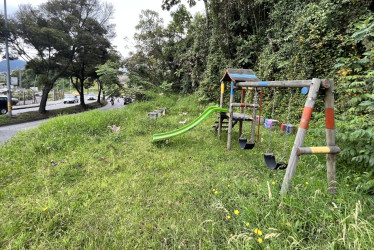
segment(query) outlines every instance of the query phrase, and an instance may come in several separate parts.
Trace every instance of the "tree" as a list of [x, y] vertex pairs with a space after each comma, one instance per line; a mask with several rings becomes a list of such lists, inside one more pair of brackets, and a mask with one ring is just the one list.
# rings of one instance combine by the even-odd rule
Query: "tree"
[[[178, 5], [181, 3], [181, 0], [163, 0], [162, 2], [162, 6], [161, 6], [164, 11], [165, 9], [169, 11], [173, 6]], [[206, 21], [206, 25], [208, 28], [209, 24], [209, 4], [208, 0], [203, 0], [205, 9]], [[187, 4], [188, 3], [190, 7], [195, 6], [197, 1], [195, 0], [187, 0]]]
[[107, 91], [108, 96], [112, 97], [116, 97], [120, 95], [123, 87], [120, 83], [118, 76], [118, 75], [122, 73], [119, 71], [120, 66], [121, 66], [119, 62], [115, 62], [110, 60], [108, 60], [105, 64], [98, 66], [96, 72], [98, 76], [97, 80], [99, 84], [99, 88], [98, 101], [100, 104], [100, 96], [101, 90], [105, 87]]
[[163, 48], [165, 40], [163, 24], [163, 20], [156, 11], [148, 10], [143, 10], [139, 17], [139, 22], [136, 28], [137, 32], [134, 36], [136, 43], [136, 52], [132, 54], [130, 58], [127, 59], [125, 63], [128, 70], [142, 77], [152, 85], [157, 86], [163, 81], [163, 77], [164, 71], [162, 65], [165, 61], [163, 59]]
[[[77, 62], [81, 59], [86, 57], [81, 55], [97, 46], [102, 49], [103, 39], [107, 39], [113, 36], [112, 30], [113, 26], [109, 24], [109, 20], [113, 12], [111, 6], [107, 4], [102, 5], [98, 0], [50, 0], [34, 8], [30, 5], [21, 5], [19, 10], [16, 15], [15, 24], [13, 31], [13, 45], [17, 50], [20, 56], [26, 58], [28, 62], [26, 67], [32, 69], [38, 76], [38, 81], [43, 88], [42, 98], [39, 109], [39, 113], [45, 113], [48, 94], [53, 87], [57, 79], [66, 74], [67, 70], [76, 67]], [[105, 38], [92, 41], [91, 48], [85, 48], [82, 44], [82, 37], [84, 41], [88, 40], [87, 34], [91, 35], [90, 39], [97, 39], [94, 34], [98, 28], [100, 35], [104, 34]], [[33, 49], [37, 55], [33, 58], [22, 44], [25, 44]], [[107, 47], [108, 41], [106, 40], [105, 43]], [[82, 68], [87, 65], [81, 64]], [[101, 45], [95, 44], [96, 41]]]

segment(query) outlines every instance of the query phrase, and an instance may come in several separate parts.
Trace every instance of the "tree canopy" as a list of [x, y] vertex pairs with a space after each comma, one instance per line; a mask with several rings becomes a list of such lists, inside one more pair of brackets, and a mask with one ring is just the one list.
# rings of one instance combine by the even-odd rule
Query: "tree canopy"
[[[109, 22], [113, 12], [112, 6], [108, 4], [103, 4], [98, 0], [58, 0], [54, 1], [48, 1], [36, 7], [29, 5], [21, 5], [12, 24], [12, 42], [13, 46], [18, 52], [20, 56], [28, 60], [27, 67], [33, 70], [38, 76], [38, 80], [43, 89], [43, 95], [40, 105], [39, 112], [44, 113], [49, 92], [58, 78], [64, 75], [74, 76], [79, 79], [83, 89], [84, 80], [95, 71], [94, 70], [97, 65], [106, 61], [105, 56], [110, 47], [109, 39], [114, 36], [113, 25]], [[36, 50], [36, 57], [31, 56], [28, 49]]]

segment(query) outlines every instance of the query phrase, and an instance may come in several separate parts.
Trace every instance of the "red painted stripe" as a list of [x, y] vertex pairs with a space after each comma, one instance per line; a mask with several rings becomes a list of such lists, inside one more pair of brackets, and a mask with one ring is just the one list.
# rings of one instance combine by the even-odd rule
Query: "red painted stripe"
[[334, 115], [334, 108], [326, 108], [325, 110], [326, 124], [326, 128], [329, 129], [333, 129], [335, 128]]
[[309, 121], [310, 121], [313, 109], [314, 108], [308, 107], [304, 107], [303, 113], [301, 119], [300, 125], [299, 127], [307, 130], [308, 129]]

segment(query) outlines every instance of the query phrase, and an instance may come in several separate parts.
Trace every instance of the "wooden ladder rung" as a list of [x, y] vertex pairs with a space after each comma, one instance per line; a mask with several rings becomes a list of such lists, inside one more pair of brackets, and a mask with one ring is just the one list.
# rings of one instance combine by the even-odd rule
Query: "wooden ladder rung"
[[337, 146], [321, 146], [319, 147], [299, 147], [297, 150], [297, 154], [298, 156], [306, 154], [335, 154], [340, 153], [341, 149]]

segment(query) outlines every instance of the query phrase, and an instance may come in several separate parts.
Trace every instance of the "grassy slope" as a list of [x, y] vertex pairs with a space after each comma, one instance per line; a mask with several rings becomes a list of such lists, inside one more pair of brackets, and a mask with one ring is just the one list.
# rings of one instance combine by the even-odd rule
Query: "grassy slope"
[[[262, 132], [262, 142], [253, 151], [242, 151], [235, 142], [232, 151], [226, 153], [226, 136], [219, 140], [210, 129], [215, 117], [209, 118], [203, 125], [180, 137], [174, 138], [168, 143], [151, 144], [152, 133], [175, 129], [182, 125], [177, 122], [185, 119], [179, 113], [188, 112], [187, 117], [192, 121], [205, 107], [197, 106], [193, 95], [178, 100], [174, 97], [157, 98], [153, 101], [133, 104], [122, 110], [115, 110], [107, 112], [93, 111], [82, 114], [55, 118], [41, 125], [39, 129], [21, 133], [0, 149], [1, 166], [0, 171], [0, 248], [45, 248], [68, 247], [123, 248], [127, 249], [142, 248], [255, 248], [263, 246], [273, 249], [295, 247], [328, 248], [371, 248], [374, 234], [372, 210], [373, 198], [355, 192], [355, 185], [345, 172], [339, 171], [339, 194], [335, 197], [327, 196], [325, 163], [324, 157], [308, 156], [302, 157], [293, 182], [292, 194], [282, 198], [278, 195], [284, 172], [267, 170], [261, 157], [267, 146], [266, 130]], [[167, 115], [157, 120], [147, 119], [147, 112], [162, 107], [167, 107]], [[113, 124], [121, 126], [120, 132], [114, 134], [106, 127]], [[283, 145], [284, 138], [274, 135], [274, 144]], [[261, 237], [253, 232], [257, 227], [262, 231]], [[307, 145], [322, 139], [316, 136]], [[278, 157], [283, 149], [279, 146]], [[270, 199], [267, 181], [271, 192]], [[264, 242], [258, 243], [260, 237]]]

